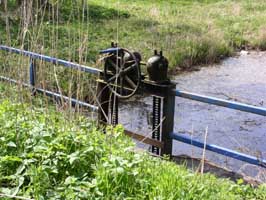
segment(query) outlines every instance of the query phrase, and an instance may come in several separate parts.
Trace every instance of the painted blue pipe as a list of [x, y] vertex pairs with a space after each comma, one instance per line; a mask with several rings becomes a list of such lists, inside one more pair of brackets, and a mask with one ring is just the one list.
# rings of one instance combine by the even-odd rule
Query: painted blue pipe
[[[29, 75], [29, 82], [32, 87], [36, 87], [35, 86], [36, 78], [36, 74], [35, 61], [34, 59], [30, 58], [30, 62]], [[36, 93], [35, 89], [33, 88], [32, 91], [32, 95], [35, 95]]]
[[65, 100], [66, 101], [70, 101], [72, 105], [72, 106], [79, 105], [90, 108], [91, 110], [96, 111], [98, 110], [98, 107], [87, 103], [82, 101], [80, 101], [76, 99], [67, 97], [67, 96], [62, 95], [58, 93], [53, 92], [39, 88], [35, 88], [36, 91], [50, 97], [54, 97], [58, 99], [62, 99], [61, 98]]
[[30, 67], [29, 72], [30, 78], [29, 76], [30, 85], [34, 87], [35, 85], [35, 66], [34, 59], [30, 59]]
[[232, 109], [241, 111], [255, 114], [263, 116], [266, 116], [266, 108], [262, 107], [259, 107], [245, 104], [232, 101], [225, 100], [213, 97], [206, 96], [188, 92], [176, 90], [174, 90], [173, 93], [175, 96], [197, 101], [201, 102], [215, 105]]
[[36, 53], [28, 51], [18, 49], [2, 45], [0, 45], [0, 50], [3, 50], [12, 53], [21, 54], [19, 55], [27, 56], [33, 59], [37, 59], [55, 64], [56, 65], [61, 65], [69, 68], [73, 68], [78, 70], [93, 74], [97, 74], [96, 75], [102, 72], [103, 71], [95, 68], [82, 65], [71, 62], [65, 60], [59, 59], [52, 57]]
[[[216, 145], [210, 144], [206, 144], [206, 150], [208, 150], [222, 155], [236, 159], [242, 161], [255, 165], [259, 166], [264, 167], [266, 168], [266, 160], [264, 159], [259, 159], [253, 156], [248, 155], [241, 153], [225, 148]], [[172, 139], [188, 144], [201, 148], [204, 148], [204, 143], [190, 138], [190, 137], [183, 135], [175, 133], [171, 133], [170, 136]]]
[[113, 53], [117, 52], [122, 49], [120, 48], [107, 48], [109, 49], [102, 50], [99, 52], [100, 54]]
[[35, 91], [39, 93], [41, 93], [45, 95], [50, 97], [54, 97], [58, 99], [64, 99], [65, 101], [69, 101], [71, 102], [73, 106], [78, 105], [90, 108], [91, 109], [94, 111], [97, 111], [98, 109], [98, 107], [87, 103], [79, 100], [62, 95], [58, 93], [53, 92], [39, 88], [32, 87], [32, 85], [25, 83], [20, 83], [19, 81], [9, 78], [2, 76], [0, 76], [0, 80], [7, 81], [16, 84], [20, 84], [25, 87], [31, 88]]

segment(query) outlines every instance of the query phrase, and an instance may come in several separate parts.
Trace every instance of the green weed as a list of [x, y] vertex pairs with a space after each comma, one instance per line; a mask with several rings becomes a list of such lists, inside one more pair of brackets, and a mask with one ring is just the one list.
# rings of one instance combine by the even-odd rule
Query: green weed
[[45, 109], [35, 108], [25, 104], [18, 104], [13, 101], [0, 101], [0, 193], [4, 199], [5, 195], [14, 195], [37, 199], [174, 199], [266, 199], [265, 186], [254, 188], [248, 185], [243, 185], [241, 181], [235, 183], [225, 179], [218, 179], [209, 174], [204, 175], [194, 174], [183, 167], [171, 162], [152, 157], [143, 152], [137, 152], [131, 139], [123, 135], [123, 126], [108, 127], [105, 134], [90, 121], [83, 117], [68, 119], [61, 113], [55, 112], [54, 108]]

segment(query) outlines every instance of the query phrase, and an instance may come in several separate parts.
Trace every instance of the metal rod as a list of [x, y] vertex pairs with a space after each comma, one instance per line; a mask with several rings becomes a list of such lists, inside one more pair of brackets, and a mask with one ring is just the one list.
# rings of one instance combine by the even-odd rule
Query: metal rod
[[[259, 166], [264, 167], [266, 168], [266, 160], [262, 159], [259, 159], [253, 156], [248, 155], [241, 153], [225, 148], [212, 144], [206, 144], [206, 149], [213, 152], [229, 157], [242, 161], [255, 165]], [[188, 144], [201, 148], [204, 148], [204, 143], [190, 138], [190, 137], [183, 135], [175, 133], [171, 133], [170, 136], [172, 139]]]
[[21, 84], [22, 86], [34, 89], [35, 91], [41, 93], [50, 97], [63, 98], [64, 100], [69, 101], [71, 102], [73, 106], [77, 104], [81, 106], [87, 107], [93, 110], [93, 111], [97, 111], [98, 109], [98, 107], [79, 100], [62, 95], [58, 93], [53, 92], [39, 88], [32, 87], [31, 85], [26, 83], [22, 83], [16, 80], [2, 76], [0, 76], [0, 78], [1, 80], [10, 82], [16, 84]]
[[0, 50], [3, 50], [12, 53], [21, 54], [19, 55], [27, 56], [33, 59], [37, 59], [55, 64], [56, 65], [61, 65], [66, 67], [71, 68], [77, 69], [81, 71], [93, 74], [98, 74], [102, 72], [103, 71], [95, 68], [82, 65], [71, 62], [65, 60], [59, 59], [52, 57], [36, 53], [19, 49], [14, 48], [2, 45], [0, 45]]
[[[110, 96], [110, 92], [109, 87], [105, 86], [107, 85], [99, 79], [98, 81], [97, 79], [97, 87], [96, 91], [98, 104], [99, 105], [98, 114], [98, 120], [99, 124], [103, 124], [104, 125], [108, 124], [109, 112]], [[102, 76], [102, 74], [99, 75]], [[101, 77], [99, 78], [104, 78], [102, 77]]]
[[111, 94], [111, 100], [109, 104], [110, 108], [109, 107], [110, 111], [110, 120], [112, 125], [117, 125], [118, 123], [118, 108], [119, 100], [117, 96], [113, 94]]
[[263, 116], [266, 116], [266, 108], [262, 107], [259, 107], [245, 104], [232, 101], [225, 100], [213, 97], [206, 96], [188, 92], [185, 91], [173, 90], [174, 95], [178, 97], [186, 98], [192, 100], [215, 105], [232, 109], [241, 111], [255, 114]]
[[[36, 77], [36, 69], [35, 60], [31, 58], [30, 59], [29, 77], [29, 81], [31, 86], [34, 87], [35, 87]], [[35, 89], [33, 87], [32, 91], [32, 95], [35, 95], [36, 93]]]
[[113, 47], [115, 48], [111, 48], [104, 50], [102, 50], [99, 52], [100, 54], [113, 53], [117, 52], [121, 50], [121, 48]]
[[34, 59], [31, 58], [30, 61], [30, 66], [29, 75], [30, 75], [29, 79], [30, 85], [34, 87], [35, 85], [35, 65], [34, 61], [35, 63]]
[[138, 133], [134, 133], [134, 132], [128, 130], [124, 130], [125, 135], [127, 135], [132, 138], [142, 142], [143, 143], [151, 145], [156, 147], [160, 149], [161, 148], [163, 148], [164, 144], [164, 143], [155, 139], [150, 138], [142, 135]]
[[98, 107], [87, 103], [76, 99], [65, 96], [58, 93], [53, 92], [39, 88], [35, 88], [36, 91], [40, 93], [42, 93], [47, 96], [54, 97], [61, 99], [62, 98], [67, 101], [70, 101], [72, 104], [72, 106], [79, 105], [90, 108], [91, 109], [94, 111], [97, 111], [98, 109]]

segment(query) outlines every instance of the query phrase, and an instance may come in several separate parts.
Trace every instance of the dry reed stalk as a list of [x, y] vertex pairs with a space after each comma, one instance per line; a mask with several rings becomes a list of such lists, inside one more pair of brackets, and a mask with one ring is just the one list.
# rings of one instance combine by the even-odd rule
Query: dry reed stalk
[[6, 24], [6, 28], [7, 40], [9, 46], [11, 43], [10, 29], [9, 18], [8, 10], [7, 5], [7, 0], [6, 0], [2, 3], [4, 3], [5, 20]]
[[204, 142], [204, 146], [202, 155], [201, 166], [201, 174], [203, 174], [204, 170], [205, 159], [206, 149], [207, 139], [208, 131], [208, 127], [207, 125], [205, 132]]

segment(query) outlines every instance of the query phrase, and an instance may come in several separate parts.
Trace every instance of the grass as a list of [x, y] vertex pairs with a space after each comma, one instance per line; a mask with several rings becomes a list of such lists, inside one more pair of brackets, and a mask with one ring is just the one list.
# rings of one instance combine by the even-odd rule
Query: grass
[[[13, 96], [8, 101], [6, 95], [0, 99], [0, 199], [11, 199], [6, 196], [13, 196], [38, 199], [168, 199], [220, 199], [266, 199], [265, 186], [254, 188], [249, 185], [244, 185], [240, 179], [237, 184], [226, 179], [219, 179], [209, 174], [202, 175], [190, 172], [182, 166], [178, 166], [172, 162], [149, 156], [147, 153], [136, 151], [133, 142], [123, 134], [123, 127], [108, 128], [105, 135], [95, 125], [92, 121], [80, 116], [70, 119], [63, 113], [56, 112], [54, 108], [45, 109], [35, 106], [41, 100], [36, 97], [34, 104], [18, 103], [18, 98]], [[16, 88], [2, 84], [0, 88], [1, 94], [15, 95]]]
[[[124, 135], [122, 126], [109, 127], [106, 133], [96, 127], [95, 123], [70, 111], [62, 112], [65, 108], [53, 107], [49, 102], [34, 98], [20, 88], [0, 84], [0, 199], [8, 199], [8, 195], [22, 196], [37, 199], [266, 199], [265, 186], [254, 188], [249, 185], [243, 185], [241, 180], [237, 183], [224, 179], [218, 179], [209, 174], [201, 175], [190, 172], [182, 166], [177, 166], [172, 162], [151, 157], [147, 153], [137, 152], [131, 140]], [[217, 62], [221, 58], [231, 55], [236, 49], [249, 48], [266, 49], [264, 21], [266, 5], [264, 1], [232, 1], [211, 0], [207, 1], [177, 0], [162, 1], [158, 0], [130, 0], [91, 0], [84, 6], [73, 1], [58, 1], [60, 10], [57, 17], [55, 4], [45, 11], [38, 13], [28, 28], [17, 25], [24, 19], [18, 18], [13, 0], [9, 12], [11, 45], [81, 63], [95, 65], [98, 50], [109, 46], [110, 41], [117, 41], [123, 46], [142, 52], [145, 60], [152, 54], [153, 49], [163, 49], [170, 62], [173, 71], [178, 68], [187, 69], [196, 64]], [[72, 71], [67, 72], [54, 66], [48, 66], [38, 61], [38, 70], [42, 70], [38, 75], [38, 86], [50, 85], [48, 89], [59, 90], [61, 86], [69, 96], [80, 97], [92, 96], [93, 87], [87, 82], [91, 78]], [[1, 71], [20, 80], [27, 80], [29, 61], [15, 56], [1, 53]], [[0, 6], [0, 39], [4, 44], [8, 44], [5, 26], [5, 16]], [[54, 82], [56, 75], [60, 82], [60, 87]], [[24, 27], [25, 35], [20, 37]], [[36, 17], [39, 21], [34, 25]]]
[[[251, 1], [243, 0], [175, 0], [162, 1], [158, 0], [131, 0], [129, 4], [128, 0], [90, 0], [82, 5], [81, 1], [68, 0], [60, 1], [49, 8], [40, 10], [35, 16], [28, 26], [20, 25], [24, 19], [19, 17], [15, 8], [15, 0], [11, 0], [8, 12], [10, 29], [11, 46], [23, 47], [32, 51], [45, 54], [88, 65], [101, 68], [102, 64], [97, 62], [99, 50], [109, 47], [111, 41], [118, 41], [120, 45], [141, 52], [144, 62], [152, 55], [154, 49], [163, 49], [166, 56], [170, 62], [170, 68], [173, 73], [182, 70], [190, 70], [192, 66], [217, 62], [223, 58], [233, 55], [235, 51], [245, 48], [266, 50], [266, 29], [265, 18], [266, 4], [264, 0]], [[61, 91], [66, 95], [92, 101], [90, 86], [92, 77], [58, 67], [50, 66], [37, 62], [42, 72], [38, 72], [38, 85], [57, 91]], [[9, 55], [0, 53], [0, 61], [5, 60], [3, 66], [10, 71], [4, 73], [16, 78], [21, 75], [12, 72], [13, 68], [6, 67], [8, 62], [10, 66], [21, 62], [20, 57], [16, 60], [13, 54]], [[7, 39], [5, 22], [6, 18], [5, 12], [0, 8], [0, 41], [4, 44], [10, 44]], [[55, 73], [60, 81], [60, 86], [55, 81]], [[145, 66], [141, 71], [146, 72]], [[27, 67], [22, 69], [27, 71]]]
[[[75, 4], [71, 0], [58, 3], [60, 8], [58, 18], [53, 14], [52, 9], [47, 12], [42, 24], [29, 29], [26, 38], [23, 40], [25, 48], [58, 56], [62, 58], [69, 59], [90, 64], [94, 64], [99, 50], [108, 47], [111, 41], [118, 41], [120, 45], [134, 50], [141, 51], [145, 60], [152, 55], [153, 49], [163, 49], [170, 62], [171, 69], [174, 71], [179, 68], [186, 69], [194, 65], [217, 62], [222, 58], [232, 55], [235, 50], [250, 48], [265, 50], [266, 48], [265, 24], [266, 10], [266, 4], [264, 0], [251, 1], [243, 0], [170, 0], [166, 1], [156, 0], [133, 0], [129, 2], [126, 0], [90, 0], [87, 5]], [[15, 26], [16, 18], [11, 21], [11, 29], [16, 32]], [[16, 44], [20, 44], [16, 39], [14, 32], [12, 36]], [[81, 48], [86, 48], [86, 51], [80, 52]], [[41, 34], [36, 34], [39, 30]], [[2, 28], [4, 23], [2, 20]]]

